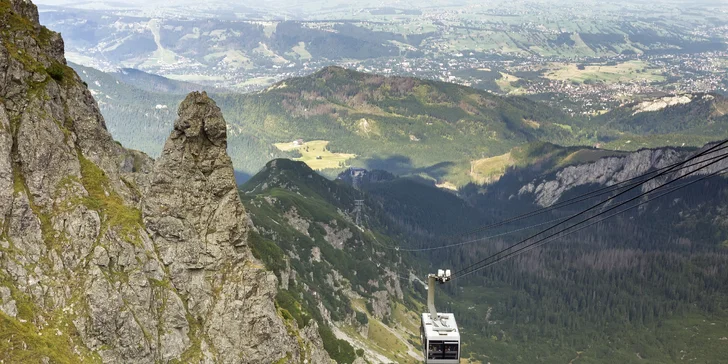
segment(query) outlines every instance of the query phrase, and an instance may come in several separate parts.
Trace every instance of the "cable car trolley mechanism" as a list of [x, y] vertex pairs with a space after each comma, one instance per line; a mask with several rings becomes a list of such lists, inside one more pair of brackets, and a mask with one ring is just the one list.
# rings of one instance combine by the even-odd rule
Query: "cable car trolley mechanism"
[[437, 274], [428, 274], [428, 308], [429, 312], [422, 314], [420, 333], [425, 363], [430, 364], [458, 364], [460, 361], [460, 335], [455, 318], [453, 313], [438, 313], [435, 307], [434, 300], [435, 282], [442, 284], [451, 279], [451, 271], [439, 269]]

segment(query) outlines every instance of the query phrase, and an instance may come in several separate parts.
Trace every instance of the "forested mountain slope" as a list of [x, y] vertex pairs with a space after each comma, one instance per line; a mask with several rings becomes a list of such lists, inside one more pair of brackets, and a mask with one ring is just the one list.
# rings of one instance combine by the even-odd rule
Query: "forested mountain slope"
[[[361, 356], [372, 362], [418, 363], [421, 358], [419, 350], [419, 330], [417, 314], [422, 308], [422, 287], [411, 274], [413, 260], [395, 253], [395, 247], [406, 237], [401, 228], [366, 195], [343, 183], [330, 181], [319, 175], [303, 163], [284, 159], [277, 159], [268, 163], [261, 171], [240, 187], [240, 195], [255, 226], [251, 241], [252, 253], [264, 262], [267, 268], [275, 272], [280, 281], [276, 302], [302, 324], [316, 320], [326, 349], [338, 363], [350, 363]], [[356, 225], [354, 207], [358, 198], [367, 202], [361, 212], [362, 224]], [[347, 341], [334, 339], [334, 333], [338, 337]]]
[[[712, 177], [574, 234], [561, 237], [546, 245], [443, 286], [449, 295], [439, 302], [438, 308], [456, 313], [465, 340], [474, 354], [482, 361], [564, 363], [576, 358], [582, 362], [677, 363], [688, 359], [703, 362], [720, 362], [728, 353], [724, 344], [728, 326], [728, 234], [728, 190], [724, 177]], [[452, 247], [413, 253], [420, 260], [457, 271], [525, 238], [613, 194], [603, 196], [498, 227], [462, 235], [467, 231], [616, 183], [681, 160], [694, 153], [695, 149], [663, 148], [607, 157], [590, 162], [544, 170], [533, 167], [515, 167], [496, 182], [484, 188], [475, 186], [460, 193], [479, 214], [480, 222], [455, 232], [439, 233], [442, 227], [426, 219], [450, 207], [429, 202], [446, 200], [438, 198], [412, 200], [405, 197], [410, 191], [400, 192], [386, 187], [392, 180], [363, 185], [369, 194], [383, 196], [388, 205], [398, 205], [403, 200], [410, 201], [406, 209], [398, 209], [402, 221], [412, 217], [424, 222], [412, 232], [424, 237], [406, 248], [432, 249], [442, 245], [457, 244]], [[648, 188], [641, 187], [617, 200], [623, 201]], [[727, 167], [725, 161], [712, 166], [711, 172]], [[706, 175], [702, 172], [685, 180], [689, 182]]]
[[119, 78], [118, 74], [106, 73], [87, 67], [70, 64], [88, 86], [94, 96], [105, 119], [110, 132], [126, 147], [143, 151], [153, 157], [159, 156], [163, 145], [172, 127], [176, 117], [175, 108], [185, 97], [184, 93], [164, 93], [147, 91], [126, 82]]

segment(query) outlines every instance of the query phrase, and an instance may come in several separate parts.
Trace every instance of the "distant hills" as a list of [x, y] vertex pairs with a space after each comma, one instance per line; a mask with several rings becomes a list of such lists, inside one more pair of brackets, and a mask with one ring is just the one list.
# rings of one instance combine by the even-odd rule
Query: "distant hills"
[[[446, 59], [456, 54], [480, 57], [493, 56], [585, 57], [680, 54], [726, 50], [726, 43], [718, 30], [726, 21], [719, 8], [714, 10], [691, 8], [667, 7], [659, 14], [628, 2], [618, 2], [613, 6], [594, 12], [585, 7], [560, 6], [524, 8], [519, 4], [470, 4], [448, 1], [409, 6], [379, 7], [379, 3], [355, 4], [340, 1], [329, 4], [316, 2], [301, 3], [221, 4], [191, 4], [149, 9], [142, 5], [126, 9], [114, 3], [81, 5], [43, 6], [42, 21], [66, 36], [68, 49], [73, 55], [99, 64], [124, 65], [186, 78], [202, 77], [211, 82], [224, 71], [230, 83], [240, 87], [248, 86], [235, 73], [250, 71], [265, 71], [266, 79], [274, 77], [277, 69], [293, 64], [303, 68], [307, 62], [330, 62], [353, 60], [376, 62], [380, 58], [405, 57], [409, 60], [440, 57]], [[700, 30], [706, 24], [711, 24], [717, 31]], [[437, 14], [447, 8], [447, 15]]]
[[565, 143], [576, 143], [580, 129], [574, 121], [559, 111], [524, 98], [512, 97], [506, 98], [459, 85], [401, 77], [385, 77], [348, 70], [338, 67], [328, 67], [307, 77], [289, 79], [276, 84], [261, 92], [242, 95], [219, 95], [218, 99], [239, 138], [264, 141], [270, 144], [283, 142], [321, 140], [329, 141], [328, 150], [335, 152], [356, 154], [347, 164], [371, 168], [385, 169], [396, 174], [421, 173], [431, 178], [439, 179], [446, 175], [455, 176], [458, 169], [466, 173], [470, 159], [507, 153], [514, 146], [538, 140], [546, 140]]
[[[531, 162], [521, 151], [543, 142], [567, 146], [589, 145], [602, 149], [626, 151], [649, 147], [670, 146], [696, 146], [728, 136], [727, 100], [724, 96], [708, 94], [680, 95], [625, 105], [606, 114], [590, 118], [572, 117], [546, 105], [523, 97], [504, 97], [460, 85], [402, 77], [384, 77], [331, 66], [305, 77], [287, 79], [259, 92], [247, 94], [219, 93], [214, 95], [229, 124], [229, 150], [237, 170], [248, 175], [256, 173], [268, 160], [281, 157], [298, 158], [331, 177], [348, 166], [385, 170], [400, 175], [418, 175], [440, 185], [455, 188], [471, 182], [485, 183], [503, 174], [508, 167]], [[168, 107], [178, 103], [183, 91], [198, 86], [130, 70], [109, 74], [80, 66], [75, 66], [97, 97], [111, 131], [126, 146], [157, 155], [174, 118]], [[607, 150], [593, 155], [608, 155]]]
[[110, 74], [121, 81], [130, 85], [149, 92], [160, 93], [181, 94], [185, 94], [205, 88], [209, 88], [209, 86], [204, 86], [188, 82], [175, 80], [131, 68], [123, 68]]

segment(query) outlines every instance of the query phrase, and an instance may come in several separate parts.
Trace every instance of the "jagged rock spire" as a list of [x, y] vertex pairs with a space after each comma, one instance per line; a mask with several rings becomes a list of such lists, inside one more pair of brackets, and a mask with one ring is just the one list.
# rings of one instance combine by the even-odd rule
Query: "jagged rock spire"
[[248, 220], [236, 189], [231, 161], [226, 152], [226, 124], [219, 109], [205, 93], [192, 93], [181, 105], [178, 120], [157, 163], [142, 153], [125, 149], [111, 138], [94, 98], [75, 72], [66, 65], [61, 36], [39, 25], [37, 8], [26, 0], [0, 0], [0, 318], [4, 333], [14, 338], [13, 345], [0, 346], [0, 357], [11, 363], [36, 357], [39, 362], [81, 362], [101, 360], [108, 363], [203, 362], [273, 362], [289, 356], [294, 361], [326, 362], [314, 324], [291, 335], [274, 305], [277, 284], [275, 276], [253, 257], [247, 243]]

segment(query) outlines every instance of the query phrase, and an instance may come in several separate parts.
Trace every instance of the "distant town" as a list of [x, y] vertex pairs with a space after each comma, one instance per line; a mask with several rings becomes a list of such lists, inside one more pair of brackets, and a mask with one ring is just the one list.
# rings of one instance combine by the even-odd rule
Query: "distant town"
[[[535, 96], [547, 102], [562, 106], [564, 110], [572, 114], [594, 115], [623, 104], [638, 101], [642, 98], [685, 93], [728, 93], [728, 51], [690, 54], [650, 56], [640, 55], [622, 55], [613, 57], [574, 59], [549, 58], [536, 56], [522, 57], [500, 57], [496, 55], [485, 58], [457, 53], [447, 56], [420, 58], [397, 57], [348, 62], [312, 61], [273, 66], [269, 69], [249, 70], [242, 74], [239, 70], [214, 69], [183, 62], [161, 68], [159, 74], [176, 73], [181, 69], [215, 77], [215, 86], [246, 92], [258, 91], [287, 78], [305, 76], [329, 65], [336, 64], [363, 72], [392, 76], [407, 76], [454, 83], [483, 89], [498, 94]], [[564, 78], [550, 78], [543, 75], [554, 65], [617, 65], [629, 62], [641, 62], [649, 67], [649, 77], [641, 77], [639, 71], [616, 81], [594, 79], [581, 82]], [[495, 75], [490, 82], [484, 82], [483, 72], [467, 72], [485, 70]], [[252, 79], [260, 80], [255, 83], [245, 83]]]

